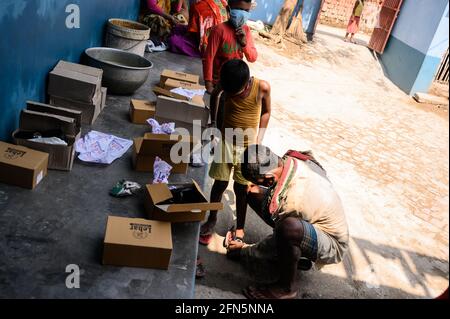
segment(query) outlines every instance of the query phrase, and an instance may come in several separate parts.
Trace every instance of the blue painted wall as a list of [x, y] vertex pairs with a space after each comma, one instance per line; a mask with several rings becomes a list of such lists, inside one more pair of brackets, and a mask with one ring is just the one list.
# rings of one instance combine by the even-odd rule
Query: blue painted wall
[[381, 58], [388, 76], [394, 83], [411, 96], [417, 92], [427, 92], [433, 80], [443, 54], [448, 47], [449, 37], [449, 33], [448, 29], [449, 25], [448, 17], [449, 5], [448, 0], [405, 0], [394, 28], [385, 50]]
[[[285, 0], [257, 0], [258, 6], [251, 12], [251, 20], [260, 20], [265, 23], [271, 25], [275, 22], [277, 16]], [[303, 10], [302, 14], [303, 26], [304, 30], [309, 33], [313, 33], [316, 21], [318, 15], [322, 0], [299, 0], [298, 3], [298, 8], [303, 2]]]
[[[48, 72], [62, 59], [78, 63], [84, 50], [89, 47], [102, 45], [104, 28], [107, 19], [114, 18], [137, 19], [140, 0], [0, 0], [0, 29], [3, 33], [0, 37], [0, 140], [10, 140], [11, 132], [17, 128], [20, 111], [25, 105], [25, 100], [45, 101], [46, 93], [46, 81]], [[80, 9], [80, 29], [67, 29], [65, 22], [68, 15], [65, 11], [68, 4], [78, 4]]]

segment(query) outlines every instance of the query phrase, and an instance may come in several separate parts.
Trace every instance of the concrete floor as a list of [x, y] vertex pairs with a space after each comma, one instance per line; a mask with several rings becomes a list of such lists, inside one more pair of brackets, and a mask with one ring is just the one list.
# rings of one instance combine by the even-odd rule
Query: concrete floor
[[[199, 223], [177, 224], [172, 227], [174, 248], [169, 271], [159, 270], [106, 266], [101, 265], [103, 239], [108, 215], [146, 218], [143, 203], [143, 192], [131, 198], [117, 199], [109, 196], [109, 190], [120, 180], [124, 178], [144, 185], [151, 182], [152, 175], [131, 170], [131, 148], [123, 157], [106, 167], [90, 166], [76, 161], [71, 173], [52, 171], [34, 191], [0, 184], [0, 232], [2, 236], [0, 243], [0, 298], [192, 298], [194, 294], [194, 281]], [[108, 95], [107, 106], [92, 127], [83, 127], [83, 135], [92, 129], [130, 139], [140, 136], [149, 131], [149, 127], [131, 124], [128, 117], [130, 97]], [[164, 53], [148, 57], [155, 65], [145, 85], [132, 96], [138, 99], [156, 99], [151, 89], [159, 80], [159, 74], [165, 68], [201, 74], [200, 62], [184, 57]], [[81, 269], [80, 289], [67, 289], [65, 283], [67, 275], [66, 266], [70, 264], [77, 264]], [[190, 168], [188, 176], [193, 178], [203, 185], [206, 170]], [[184, 181], [187, 176], [173, 175], [171, 181]]]
[[[385, 77], [382, 67], [366, 47], [367, 36], [358, 36], [359, 46], [343, 42], [342, 37], [345, 31], [320, 25], [314, 41], [301, 49], [280, 48], [257, 38], [258, 61], [250, 66], [254, 75], [268, 81], [272, 84], [272, 117], [264, 143], [281, 155], [288, 149], [311, 149], [326, 169], [344, 203], [351, 236], [349, 253], [343, 263], [301, 273], [299, 298], [434, 298], [448, 288], [449, 272], [449, 225], [448, 221], [449, 201], [448, 193], [449, 153], [448, 113], [444, 110], [418, 105]], [[226, 259], [221, 245], [222, 237], [233, 223], [234, 197], [230, 187], [225, 196], [226, 210], [219, 215], [216, 240], [208, 247], [201, 247], [200, 251], [208, 271], [207, 277], [196, 282], [196, 298], [242, 298], [241, 289], [256, 279], [238, 264]], [[252, 212], [248, 212], [246, 231], [246, 242], [254, 242], [260, 240], [272, 231]]]

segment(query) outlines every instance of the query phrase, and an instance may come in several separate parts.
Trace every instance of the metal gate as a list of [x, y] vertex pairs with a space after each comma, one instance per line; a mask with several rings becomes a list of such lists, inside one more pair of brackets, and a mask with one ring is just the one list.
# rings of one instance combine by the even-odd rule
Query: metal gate
[[449, 50], [447, 50], [443, 58], [440, 66], [437, 72], [435, 79], [436, 81], [441, 82], [449, 83]]
[[380, 54], [383, 53], [392, 30], [399, 13], [403, 0], [385, 0], [382, 6], [380, 13], [379, 22], [377, 26], [374, 30], [371, 38], [369, 44], [369, 48]]

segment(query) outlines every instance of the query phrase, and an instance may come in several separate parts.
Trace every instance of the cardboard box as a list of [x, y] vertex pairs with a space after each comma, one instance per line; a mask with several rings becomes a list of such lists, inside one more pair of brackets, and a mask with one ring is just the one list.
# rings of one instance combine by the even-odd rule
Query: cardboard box
[[106, 87], [102, 87], [101, 89], [102, 99], [101, 106], [101, 110], [103, 110], [106, 106], [107, 93], [107, 89]]
[[26, 102], [27, 106], [27, 110], [38, 112], [47, 113], [73, 118], [75, 120], [75, 124], [77, 128], [81, 128], [82, 120], [82, 112], [78, 110], [76, 110], [65, 108], [50, 105], [31, 101]]
[[164, 85], [164, 88], [170, 91], [171, 90], [177, 88], [182, 88], [192, 90], [200, 90], [205, 89], [205, 87], [201, 85], [194, 83], [183, 81], [176, 80], [172, 79], [167, 79]]
[[101, 112], [102, 108], [102, 95], [100, 90], [100, 94], [95, 95], [92, 103], [86, 103], [66, 98], [58, 96], [51, 95], [49, 102], [51, 105], [82, 111], [82, 117], [81, 122], [85, 125], [90, 125], [94, 124], [94, 123]]
[[147, 124], [147, 120], [151, 118], [154, 118], [156, 109], [156, 102], [152, 102], [143, 100], [138, 100], [132, 99], [130, 103], [130, 119], [132, 123], [137, 124]]
[[[155, 158], [156, 160], [156, 155], [149, 155], [139, 154], [142, 147], [143, 138], [135, 138], [133, 147], [132, 160], [133, 166], [136, 171], [143, 172], [149, 172], [153, 173], [153, 169]], [[171, 174], [187, 174], [189, 164], [187, 161], [175, 164], [170, 159], [170, 155], [169, 157], [161, 155], [162, 156], [157, 156], [172, 166]]]
[[139, 154], [144, 155], [151, 155], [168, 158], [170, 157], [170, 153], [174, 145], [177, 145], [178, 149], [179, 150], [183, 148], [192, 151], [193, 145], [195, 145], [196, 141], [193, 137], [189, 135], [165, 134], [160, 134], [146, 133], [143, 138], [142, 145], [140, 149]]
[[37, 151], [21, 146], [14, 145], [3, 142], [0, 141], [0, 182], [26, 188], [33, 189], [40, 183], [47, 174], [47, 170], [49, 154]]
[[[205, 218], [207, 210], [223, 210], [223, 203], [209, 203], [199, 186], [193, 179], [191, 184], [159, 184], [147, 185], [145, 191], [145, 208], [150, 219], [171, 222], [175, 223], [180, 222], [196, 222], [203, 221]], [[176, 191], [168, 188], [172, 186], [175, 186], [182, 189], [186, 187], [191, 188], [183, 193], [183, 200], [179, 200], [179, 196], [175, 197]]]
[[171, 223], [141, 219], [109, 216], [107, 222], [106, 231], [104, 240], [103, 261], [103, 265], [110, 265], [149, 268], [164, 269], [168, 269], [173, 248], [172, 243]]
[[167, 79], [171, 79], [188, 82], [195, 84], [199, 84], [199, 76], [182, 72], [165, 69], [162, 73], [160, 79], [160, 85], [162, 88], [167, 80]]
[[95, 95], [100, 94], [101, 97], [101, 77], [98, 77], [59, 67], [51, 71], [49, 75], [48, 94], [52, 96], [64, 97], [64, 98], [88, 103], [92, 103]]
[[200, 121], [199, 126], [205, 129], [209, 121], [210, 113], [209, 109], [204, 106], [193, 103], [194, 102], [183, 101], [163, 96], [159, 96], [157, 99], [156, 111], [155, 118], [159, 121], [166, 122], [170, 122], [174, 121], [177, 125], [176, 127], [182, 127], [187, 129], [192, 133], [194, 120]]
[[80, 132], [80, 128], [78, 127], [74, 118], [70, 117], [53, 114], [49, 113], [39, 112], [32, 111], [27, 109], [28, 110], [22, 110], [20, 116], [19, 129], [27, 131], [47, 131], [59, 129], [63, 131], [64, 134], [75, 136]]
[[177, 94], [165, 89], [158, 86], [155, 86], [153, 89], [154, 94], [157, 96], [164, 96], [173, 98], [185, 101], [189, 101], [190, 100], [186, 97], [182, 95]]
[[[75, 156], [75, 149], [74, 145], [76, 140], [80, 138], [80, 128], [76, 126], [76, 123], [74, 118], [67, 117], [53, 114], [30, 111], [31, 110], [21, 110], [19, 129], [13, 133], [13, 139], [16, 144], [28, 147], [32, 149], [47, 153], [49, 154], [48, 163], [48, 168], [51, 169], [69, 171], [72, 169], [73, 163]], [[48, 131], [50, 130], [61, 130], [66, 138], [67, 146], [63, 145], [56, 145], [41, 143], [18, 137], [19, 132], [39, 132]]]
[[85, 65], [60, 60], [56, 66], [55, 65], [55, 69], [59, 68], [68, 70], [96, 77], [102, 79], [103, 75], [103, 70], [101, 69], [92, 67]]

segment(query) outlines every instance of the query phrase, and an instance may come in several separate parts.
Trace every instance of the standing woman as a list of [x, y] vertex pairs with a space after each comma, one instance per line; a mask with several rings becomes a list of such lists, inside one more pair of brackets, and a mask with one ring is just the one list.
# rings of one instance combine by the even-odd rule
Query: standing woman
[[357, 33], [359, 29], [359, 25], [363, 10], [364, 6], [364, 0], [357, 0], [355, 4], [352, 12], [352, 16], [350, 18], [347, 29], [347, 32], [345, 36], [345, 41], [348, 41], [348, 37], [350, 34], [350, 42], [355, 43], [357, 42], [353, 39], [355, 34], [356, 33]]

